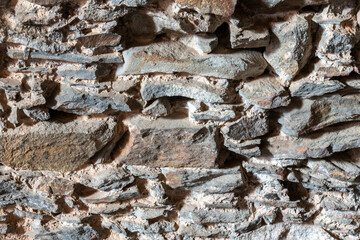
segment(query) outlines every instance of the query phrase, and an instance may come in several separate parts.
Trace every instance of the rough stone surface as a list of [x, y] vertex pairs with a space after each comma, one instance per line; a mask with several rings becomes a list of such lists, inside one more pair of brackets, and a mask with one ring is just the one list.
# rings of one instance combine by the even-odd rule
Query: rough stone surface
[[360, 218], [360, 142], [359, 137], [360, 41], [360, 2], [356, 0], [107, 0], [0, 0], [0, 239], [9, 240], [47, 239], [156, 240], [294, 239], [301, 240], [316, 239], [359, 240]]
[[94, 118], [92, 119], [80, 118], [67, 123], [55, 122], [40, 122], [32, 126], [22, 126], [13, 130], [11, 129], [1, 135], [0, 141], [1, 155], [1, 162], [14, 167], [37, 169], [43, 169], [63, 171], [70, 171], [75, 169], [87, 162], [92, 156], [109, 142], [118, 132], [117, 124], [115, 120], [111, 118]]
[[272, 34], [270, 44], [266, 49], [264, 56], [271, 67], [272, 71], [282, 79], [288, 81], [294, 78], [299, 71], [304, 67], [311, 53], [312, 45], [311, 26], [309, 20], [308, 21], [309, 16], [298, 15], [294, 15], [288, 21], [282, 22], [273, 23], [271, 27]]
[[267, 66], [266, 62], [259, 52], [255, 51], [243, 50], [237, 52], [225, 54], [215, 54], [203, 56], [198, 54], [195, 50], [190, 49], [180, 42], [164, 42], [148, 45], [150, 46], [132, 48], [123, 52], [125, 64], [117, 69], [117, 75], [138, 74], [157, 72], [167, 73], [182, 72], [198, 75], [210, 76], [220, 78], [237, 79], [245, 79], [249, 77], [254, 77], [262, 74]]

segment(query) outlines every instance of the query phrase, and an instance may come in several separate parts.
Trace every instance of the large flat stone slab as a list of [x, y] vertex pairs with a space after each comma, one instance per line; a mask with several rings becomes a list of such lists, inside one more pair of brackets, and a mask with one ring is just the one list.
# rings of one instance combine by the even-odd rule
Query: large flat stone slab
[[179, 119], [166, 119], [160, 118], [156, 120], [151, 120], [145, 117], [140, 116], [136, 116], [123, 121], [129, 127], [129, 138], [125, 145], [121, 150], [120, 159], [125, 163], [131, 165], [145, 165], [151, 167], [201, 167], [210, 168], [217, 167], [217, 161], [219, 154], [219, 146], [216, 131], [212, 128], [194, 124], [187, 118]]
[[71, 171], [76, 169], [85, 163], [109, 142], [111, 141], [118, 132], [117, 123], [114, 118], [90, 118], [82, 117], [69, 122], [40, 122], [31, 126], [22, 125], [14, 129], [10, 129], [0, 134], [0, 161], [6, 165], [13, 167], [28, 169], [39, 170]]
[[247, 50], [242, 50], [235, 52], [220, 54], [199, 55], [196, 50], [188, 47], [182, 43], [173, 41], [156, 43], [145, 46], [131, 48], [123, 52], [123, 55], [125, 63], [117, 69], [116, 75], [139, 74], [158, 72], [167, 73], [181, 72], [198, 75], [213, 77], [239, 80], [257, 76], [263, 73], [268, 64], [262, 56], [260, 52]]

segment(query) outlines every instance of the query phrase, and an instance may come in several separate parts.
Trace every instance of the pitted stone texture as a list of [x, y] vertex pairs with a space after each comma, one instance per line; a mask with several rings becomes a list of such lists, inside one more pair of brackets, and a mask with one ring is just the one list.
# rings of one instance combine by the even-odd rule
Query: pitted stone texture
[[84, 164], [98, 151], [108, 143], [120, 130], [117, 126], [117, 122], [112, 118], [88, 118], [82, 117], [69, 122], [40, 122], [32, 126], [23, 125], [14, 129], [9, 129], [0, 136], [0, 156], [2, 163], [13, 167], [33, 169], [65, 171], [72, 171]]
[[152, 167], [163, 167], [167, 166], [176, 167], [217, 167], [217, 160], [219, 156], [218, 135], [214, 128], [193, 124], [187, 118], [173, 119], [172, 120], [160, 118], [155, 120], [151, 120], [145, 117], [138, 116], [125, 120], [124, 124], [128, 126], [130, 135], [125, 147], [121, 151], [120, 159], [126, 164], [145, 165]]
[[212, 77], [233, 79], [238, 80], [257, 76], [263, 73], [267, 65], [260, 52], [247, 50], [241, 50], [236, 52], [219, 54], [200, 55], [194, 50], [179, 42], [171, 41], [151, 44], [144, 47], [135, 47], [124, 51], [123, 55], [125, 63], [117, 69], [117, 75], [119, 75], [153, 73], [157, 72], [168, 73], [181, 72]]

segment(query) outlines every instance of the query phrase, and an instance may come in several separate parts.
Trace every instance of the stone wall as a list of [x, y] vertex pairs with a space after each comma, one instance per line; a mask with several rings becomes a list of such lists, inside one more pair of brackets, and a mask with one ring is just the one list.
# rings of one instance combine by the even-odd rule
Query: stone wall
[[109, 239], [172, 240], [229, 239], [269, 240], [282, 239], [339, 239], [360, 240], [360, 95], [359, 0], [0, 0], [0, 239], [55, 239], [68, 240]]

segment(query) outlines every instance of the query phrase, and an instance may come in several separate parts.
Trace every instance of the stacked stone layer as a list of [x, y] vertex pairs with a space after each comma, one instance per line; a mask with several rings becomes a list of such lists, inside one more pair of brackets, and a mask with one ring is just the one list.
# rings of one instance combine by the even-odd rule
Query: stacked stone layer
[[287, 239], [360, 239], [359, 185], [360, 175], [360, 30], [360, 3], [356, 0], [87, 0], [80, 1], [61, 0], [0, 0], [0, 239]]

